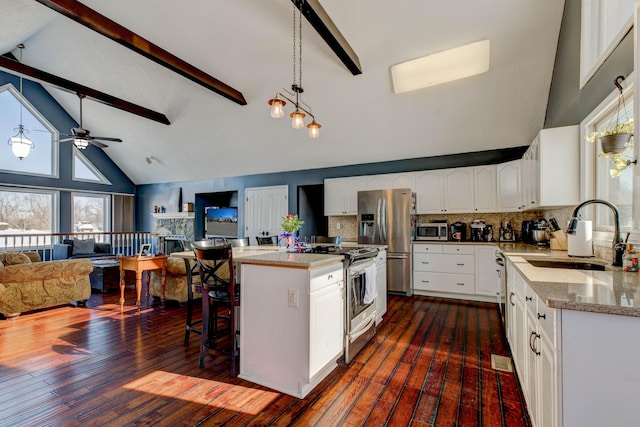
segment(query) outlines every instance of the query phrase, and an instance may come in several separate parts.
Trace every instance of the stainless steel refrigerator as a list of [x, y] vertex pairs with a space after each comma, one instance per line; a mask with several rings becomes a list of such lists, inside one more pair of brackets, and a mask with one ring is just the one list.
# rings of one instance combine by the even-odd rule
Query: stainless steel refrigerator
[[412, 295], [411, 278], [411, 256], [412, 222], [415, 211], [415, 196], [410, 189], [389, 189], [385, 190], [362, 191], [358, 192], [358, 244], [387, 245], [387, 288], [389, 292], [402, 294], [408, 296]]

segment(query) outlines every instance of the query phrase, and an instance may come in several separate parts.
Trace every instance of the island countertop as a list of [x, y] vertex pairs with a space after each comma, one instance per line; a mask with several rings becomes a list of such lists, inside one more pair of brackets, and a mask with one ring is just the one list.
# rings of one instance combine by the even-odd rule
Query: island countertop
[[[524, 245], [514, 245], [500, 248], [515, 267], [527, 281], [533, 291], [551, 308], [640, 317], [640, 273], [626, 272], [619, 267], [612, 266], [610, 261], [597, 258], [579, 258], [569, 257], [566, 251], [558, 251], [542, 250]], [[526, 260], [535, 258], [549, 260], [587, 262], [606, 266], [604, 271], [535, 267]]]
[[274, 252], [266, 252], [249, 256], [243, 256], [234, 259], [239, 263], [246, 264], [255, 264], [294, 268], [315, 269], [324, 267], [338, 263], [342, 263], [344, 256], [340, 255], [334, 255], [310, 253], [304, 253], [280, 251]]

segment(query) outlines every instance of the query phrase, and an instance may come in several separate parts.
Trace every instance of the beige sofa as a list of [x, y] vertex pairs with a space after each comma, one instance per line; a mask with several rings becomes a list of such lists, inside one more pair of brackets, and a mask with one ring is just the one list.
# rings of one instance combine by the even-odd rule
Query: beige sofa
[[0, 252], [0, 313], [7, 318], [19, 316], [23, 312], [76, 302], [84, 302], [90, 298], [91, 294], [89, 274], [94, 270], [90, 260], [86, 259], [40, 262], [40, 258], [36, 253], [26, 254], [15, 252]]
[[[182, 303], [188, 302], [188, 290], [186, 270], [186, 266], [183, 258], [173, 257], [168, 257], [168, 265], [166, 275], [166, 284], [165, 295], [167, 300], [173, 300]], [[162, 280], [160, 271], [155, 270], [150, 273], [150, 287], [149, 292], [152, 297], [162, 297]], [[199, 276], [196, 268], [193, 278], [194, 283], [200, 283]], [[194, 293], [194, 298], [200, 298], [202, 294]], [[195, 263], [195, 259], [189, 261], [192, 268]]]

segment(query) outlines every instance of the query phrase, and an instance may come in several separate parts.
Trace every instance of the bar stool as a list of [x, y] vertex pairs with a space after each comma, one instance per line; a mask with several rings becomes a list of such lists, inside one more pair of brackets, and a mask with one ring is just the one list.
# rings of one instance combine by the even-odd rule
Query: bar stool
[[250, 245], [249, 238], [250, 237], [244, 237], [240, 238], [228, 239], [226, 237], [224, 240], [225, 244], [229, 244], [233, 247], [241, 247], [248, 246]]
[[[201, 342], [199, 362], [199, 367], [204, 367], [204, 358], [207, 353], [216, 355], [225, 354], [231, 354], [231, 375], [236, 377], [237, 337], [237, 332], [235, 322], [235, 309], [240, 303], [239, 289], [235, 285], [231, 245], [205, 246], [197, 242], [193, 245], [197, 261], [202, 289], [202, 321]], [[225, 323], [224, 327], [220, 328], [220, 323]], [[223, 348], [226, 341], [227, 347]]]
[[202, 320], [193, 320], [193, 315], [194, 293], [202, 294], [202, 288], [200, 281], [198, 270], [198, 264], [192, 260], [187, 258], [184, 258], [186, 276], [187, 280], [187, 307], [186, 326], [184, 342], [185, 347], [189, 344], [190, 333], [194, 333], [201, 334], [201, 329], [195, 326], [201, 324]]
[[268, 236], [264, 237], [260, 236], [257, 236], [256, 239], [258, 245], [277, 245], [278, 243], [278, 236]]

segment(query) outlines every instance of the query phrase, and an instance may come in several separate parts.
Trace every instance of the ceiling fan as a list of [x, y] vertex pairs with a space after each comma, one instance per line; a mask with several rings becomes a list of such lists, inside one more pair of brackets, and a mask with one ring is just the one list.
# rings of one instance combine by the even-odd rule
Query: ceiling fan
[[123, 141], [118, 138], [103, 137], [97, 136], [91, 136], [90, 130], [82, 128], [83, 116], [82, 102], [86, 95], [78, 93], [78, 97], [80, 98], [80, 127], [71, 129], [71, 134], [62, 135], [69, 138], [60, 139], [59, 142], [73, 141], [74, 145], [79, 149], [85, 149], [90, 144], [103, 148], [107, 147], [109, 146], [99, 141], [114, 142], [120, 143]]

